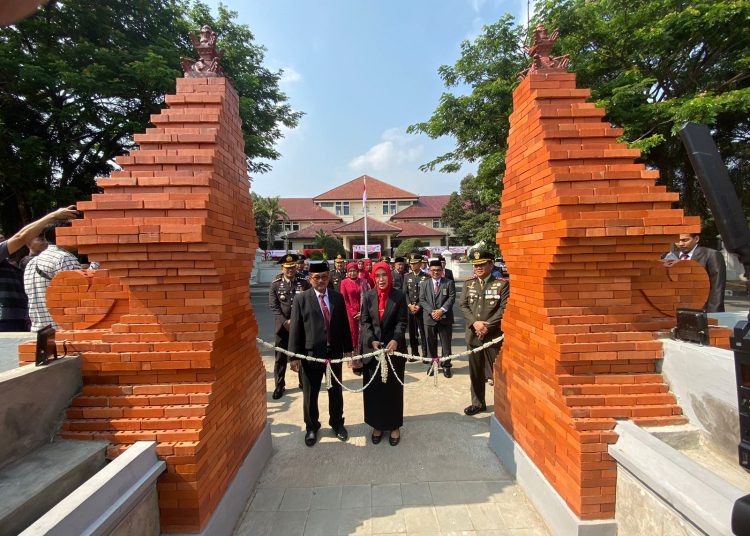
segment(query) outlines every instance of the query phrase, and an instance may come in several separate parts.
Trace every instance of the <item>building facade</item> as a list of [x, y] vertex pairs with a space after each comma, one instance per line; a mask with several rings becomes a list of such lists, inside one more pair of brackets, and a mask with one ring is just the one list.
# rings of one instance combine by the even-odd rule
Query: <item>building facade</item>
[[[450, 195], [420, 196], [369, 176], [363, 175], [312, 198], [281, 198], [280, 203], [287, 213], [288, 219], [282, 221], [282, 230], [276, 237], [275, 249], [290, 249], [300, 251], [313, 248], [316, 234], [321, 230], [340, 239], [349, 256], [353, 258], [356, 248], [364, 245], [365, 217], [367, 225], [367, 241], [369, 246], [380, 245], [382, 255], [390, 255], [401, 242], [410, 238], [417, 238], [428, 247], [447, 246], [452, 230], [441, 222], [442, 209], [449, 200]], [[363, 209], [363, 196], [365, 185], [367, 190], [366, 203]]]

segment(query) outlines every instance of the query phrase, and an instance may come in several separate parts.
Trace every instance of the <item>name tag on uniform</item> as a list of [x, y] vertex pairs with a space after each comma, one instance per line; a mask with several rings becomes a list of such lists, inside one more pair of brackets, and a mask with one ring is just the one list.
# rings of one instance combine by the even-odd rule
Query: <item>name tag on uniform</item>
[[448, 290], [449, 289], [445, 288], [443, 289], [442, 290], [442, 295], [444, 296], [448, 296]]

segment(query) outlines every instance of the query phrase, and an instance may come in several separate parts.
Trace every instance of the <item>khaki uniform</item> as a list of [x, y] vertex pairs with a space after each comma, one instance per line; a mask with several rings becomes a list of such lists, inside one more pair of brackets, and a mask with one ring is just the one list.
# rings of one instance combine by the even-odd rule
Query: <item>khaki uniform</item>
[[[275, 346], [286, 349], [288, 348], [289, 332], [283, 324], [290, 318], [293, 299], [296, 294], [310, 288], [310, 283], [301, 275], [297, 273], [292, 281], [287, 281], [281, 273], [272, 281], [269, 292], [269, 306], [274, 315], [275, 325]], [[274, 377], [275, 387], [285, 387], [285, 374], [287, 363], [287, 355], [281, 352], [275, 352]]]
[[[422, 309], [415, 313], [409, 311], [408, 318], [409, 340], [411, 355], [420, 356], [419, 348], [421, 338], [422, 352], [421, 356], [427, 356], [428, 351]], [[402, 290], [406, 295], [408, 305], [419, 305], [421, 284], [430, 279], [429, 275], [421, 271], [415, 274], [411, 269], [404, 277]]]
[[[509, 281], [505, 278], [497, 278], [491, 275], [484, 281], [475, 276], [465, 281], [459, 303], [460, 308], [465, 319], [466, 329], [465, 335], [468, 349], [476, 348], [497, 337], [501, 334], [501, 321], [509, 296]], [[476, 406], [485, 407], [485, 381], [492, 378], [492, 372], [495, 360], [500, 350], [500, 343], [482, 351], [471, 354], [469, 359], [471, 386], [472, 405]], [[477, 336], [472, 326], [475, 321], [484, 321], [488, 323], [488, 332], [482, 339]]]

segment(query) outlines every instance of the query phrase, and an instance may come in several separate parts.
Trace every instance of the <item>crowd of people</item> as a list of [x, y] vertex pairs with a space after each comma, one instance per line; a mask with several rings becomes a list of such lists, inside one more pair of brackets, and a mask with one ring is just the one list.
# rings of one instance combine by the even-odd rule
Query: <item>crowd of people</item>
[[[288, 254], [279, 261], [281, 272], [270, 285], [269, 304], [275, 318], [275, 345], [296, 355], [289, 357], [284, 351], [276, 351], [272, 399], [281, 399], [286, 389], [285, 376], [287, 365], [299, 375], [299, 386], [302, 391], [306, 446], [314, 446], [320, 426], [318, 399], [327, 361], [353, 357], [348, 363], [354, 373], [363, 379], [364, 422], [372, 428], [371, 442], [378, 445], [387, 431], [390, 445], [399, 445], [404, 411], [403, 385], [407, 360], [403, 353], [426, 359], [428, 376], [440, 370], [447, 379], [452, 377], [450, 356], [455, 304], [457, 300], [454, 276], [442, 257], [428, 259], [416, 252], [407, 257], [383, 258], [374, 263], [369, 259], [349, 261], [338, 255], [331, 270], [327, 261], [308, 261], [295, 254]], [[488, 251], [475, 251], [470, 261], [474, 266], [474, 275], [465, 281], [458, 304], [466, 322], [467, 348], [477, 348], [501, 335], [501, 320], [509, 294], [509, 280], [496, 272], [493, 257]], [[471, 404], [463, 411], [469, 416], [486, 410], [485, 384], [492, 381], [493, 365], [500, 348], [498, 343], [474, 353], [470, 356]], [[349, 436], [344, 425], [342, 386], [335, 380], [328, 389], [329, 424], [339, 440], [346, 441]], [[388, 353], [390, 369], [386, 382], [372, 380], [378, 372], [378, 360], [368, 354], [381, 349]], [[343, 382], [341, 363], [328, 363], [334, 376]], [[299, 355], [313, 357], [317, 360], [300, 359]]]

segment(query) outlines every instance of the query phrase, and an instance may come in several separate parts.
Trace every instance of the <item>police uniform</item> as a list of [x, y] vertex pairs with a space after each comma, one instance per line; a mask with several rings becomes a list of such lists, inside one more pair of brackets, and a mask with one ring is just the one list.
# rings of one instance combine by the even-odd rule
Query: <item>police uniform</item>
[[[398, 290], [403, 291], [404, 282], [404, 278], [406, 274], [402, 274], [394, 267], [392, 270], [392, 284], [393, 288]], [[396, 257], [394, 260], [394, 265], [398, 263], [405, 263], [406, 259], [403, 257]]]
[[[422, 310], [420, 309], [416, 312], [412, 313], [410, 309], [408, 316], [409, 339], [411, 355], [420, 356], [419, 348], [420, 340], [422, 345], [422, 356], [427, 356], [427, 344]], [[404, 278], [402, 291], [407, 295], [407, 305], [419, 305], [419, 300], [420, 288], [424, 281], [429, 279], [429, 275], [420, 270], [416, 273], [411, 269]], [[422, 256], [418, 254], [412, 254], [409, 258], [410, 269], [416, 263], [418, 267], [422, 260]]]
[[[330, 272], [329, 282], [328, 287], [340, 292], [341, 281], [346, 278], [346, 268], [342, 269], [335, 269]], [[334, 260], [334, 267], [338, 263], [343, 262], [345, 267], [345, 260], [339, 253]]]
[[[286, 349], [288, 348], [289, 332], [285, 325], [286, 320], [290, 319], [293, 299], [296, 294], [308, 289], [311, 285], [301, 274], [296, 273], [292, 281], [285, 279], [282, 272], [272, 281], [269, 292], [269, 306], [274, 315], [275, 323], [275, 346]], [[287, 366], [287, 355], [278, 351], [275, 353], [274, 376], [275, 388], [272, 398], [279, 399], [285, 388], [285, 374]], [[280, 262], [283, 268], [294, 268], [299, 255], [289, 254], [282, 258]]]
[[[459, 305], [465, 319], [466, 327], [465, 335], [468, 349], [476, 348], [501, 335], [501, 321], [509, 296], [509, 281], [505, 278], [496, 278], [491, 272], [483, 281], [475, 275], [465, 280]], [[481, 351], [470, 354], [469, 365], [472, 404], [464, 410], [469, 416], [486, 409], [485, 390], [485, 380], [492, 377], [492, 368], [500, 349], [500, 343]], [[489, 252], [477, 251], [471, 255], [472, 264], [482, 264], [493, 260]], [[472, 326], [477, 321], [487, 322], [487, 333], [480, 339]]]

